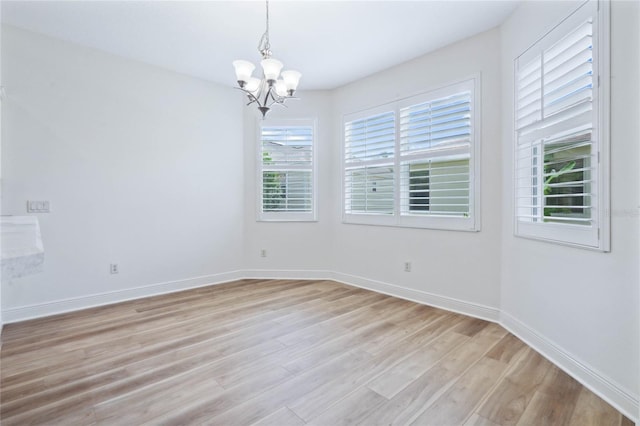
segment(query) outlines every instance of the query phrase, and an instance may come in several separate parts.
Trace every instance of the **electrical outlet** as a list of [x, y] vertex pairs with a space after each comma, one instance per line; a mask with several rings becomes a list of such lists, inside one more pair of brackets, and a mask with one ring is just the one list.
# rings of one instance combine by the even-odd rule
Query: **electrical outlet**
[[119, 272], [119, 268], [118, 264], [110, 264], [110, 274], [118, 274]]
[[404, 271], [407, 272], [411, 272], [411, 268], [412, 266], [410, 261], [406, 261], [405, 263], [404, 261]]
[[267, 257], [267, 250], [265, 249], [261, 249], [260, 254], [261, 257], [263, 258]]

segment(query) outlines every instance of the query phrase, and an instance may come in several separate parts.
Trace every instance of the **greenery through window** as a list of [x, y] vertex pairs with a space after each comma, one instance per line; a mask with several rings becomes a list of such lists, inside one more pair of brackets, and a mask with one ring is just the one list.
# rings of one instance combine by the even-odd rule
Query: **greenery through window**
[[544, 217], [545, 221], [554, 222], [560, 221], [577, 224], [584, 223], [584, 219], [590, 219], [590, 192], [591, 179], [589, 170], [590, 162], [590, 142], [581, 144], [563, 143], [546, 147], [544, 159]]

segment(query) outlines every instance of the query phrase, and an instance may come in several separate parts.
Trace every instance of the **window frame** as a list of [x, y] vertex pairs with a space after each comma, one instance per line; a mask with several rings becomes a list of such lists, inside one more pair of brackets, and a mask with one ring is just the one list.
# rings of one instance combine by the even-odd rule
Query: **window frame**
[[[341, 131], [341, 163], [342, 223], [349, 224], [371, 225], [474, 232], [480, 231], [481, 218], [480, 193], [481, 183], [480, 174], [481, 152], [481, 77], [479, 73], [469, 77], [413, 95], [382, 104], [378, 106], [343, 115]], [[400, 125], [400, 110], [408, 106], [416, 105], [459, 93], [466, 90], [470, 91], [472, 112], [470, 119], [471, 141], [469, 152], [469, 216], [465, 217], [403, 214], [401, 205], [402, 177], [401, 165], [403, 161], [401, 154]], [[348, 213], [345, 186], [346, 171], [348, 166], [345, 157], [346, 148], [345, 131], [347, 123], [390, 111], [394, 112], [395, 125], [394, 152], [393, 166], [394, 170], [394, 205], [393, 214], [365, 213]]]
[[[610, 252], [610, 220], [609, 216], [610, 196], [609, 184], [610, 180], [610, 142], [609, 132], [610, 110], [610, 15], [609, 2], [600, 2], [596, 0], [589, 0], [576, 8], [549, 31], [513, 60], [513, 66], [513, 187], [513, 208], [514, 236], [574, 247], [604, 252]], [[594, 190], [589, 197], [592, 210], [592, 226], [553, 222], [527, 222], [519, 219], [519, 190], [518, 181], [519, 171], [518, 152], [519, 146], [517, 120], [518, 78], [518, 61], [529, 56], [533, 58], [573, 32], [588, 16], [592, 16], [593, 34], [592, 38], [593, 66], [593, 90], [592, 112], [593, 110], [591, 145], [593, 162], [596, 163], [591, 172], [595, 174], [593, 181]], [[538, 157], [544, 159], [545, 154], [543, 150]], [[537, 209], [544, 209], [545, 205], [540, 205]], [[544, 149], [544, 143], [540, 143], [541, 148]], [[538, 168], [543, 168], [543, 164], [539, 164]], [[542, 183], [537, 189], [542, 190]]]
[[[256, 208], [256, 222], [317, 222], [317, 149], [316, 147], [318, 138], [317, 127], [317, 122], [316, 118], [284, 119], [271, 118], [268, 120], [257, 120], [256, 127]], [[311, 127], [312, 131], [312, 144], [311, 151], [312, 155], [311, 170], [311, 212], [291, 212], [287, 211], [279, 212], [267, 212], [263, 211], [263, 160], [262, 131], [263, 127]]]

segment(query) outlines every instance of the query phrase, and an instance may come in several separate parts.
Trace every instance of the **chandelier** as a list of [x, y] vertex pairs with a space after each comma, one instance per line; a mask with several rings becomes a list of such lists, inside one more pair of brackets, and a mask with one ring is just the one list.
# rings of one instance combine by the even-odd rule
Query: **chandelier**
[[247, 105], [256, 104], [262, 115], [263, 120], [274, 104], [285, 106], [285, 100], [292, 98], [296, 90], [301, 76], [300, 72], [292, 70], [281, 71], [283, 67], [283, 63], [271, 57], [272, 53], [269, 38], [269, 0], [266, 0], [266, 30], [262, 36], [258, 45], [258, 50], [263, 58], [261, 64], [263, 74], [262, 79], [251, 77], [256, 65], [246, 60], [239, 60], [233, 61], [237, 80], [239, 87], [248, 97], [249, 101]]

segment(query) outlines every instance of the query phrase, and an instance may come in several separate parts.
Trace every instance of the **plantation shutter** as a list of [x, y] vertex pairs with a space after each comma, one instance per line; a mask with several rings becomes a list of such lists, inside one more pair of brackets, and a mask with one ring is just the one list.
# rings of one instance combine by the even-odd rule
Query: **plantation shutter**
[[343, 220], [347, 223], [472, 231], [479, 230], [479, 209], [476, 201], [479, 195], [479, 185], [475, 177], [478, 170], [479, 139], [475, 134], [476, 77], [418, 95], [394, 101], [375, 108], [345, 116], [344, 125], [343, 190]]
[[591, 225], [593, 220], [593, 208], [591, 200], [596, 197], [595, 172], [597, 161], [597, 152], [594, 148], [594, 73], [593, 64], [592, 23], [589, 19], [552, 46], [544, 50], [530, 62], [518, 67], [517, 80], [517, 108], [516, 112], [517, 138], [517, 220], [528, 222], [563, 222], [580, 225]]
[[518, 58], [515, 63], [515, 171], [514, 175], [516, 235], [543, 239], [606, 250], [608, 239], [603, 240], [600, 230], [607, 225], [603, 220], [608, 199], [601, 169], [600, 153], [604, 152], [601, 138], [607, 135], [601, 128], [603, 114], [607, 104], [606, 97], [600, 97], [599, 73], [605, 69], [600, 56], [606, 53], [606, 47], [598, 50], [598, 2], [591, 1], [584, 4]]
[[313, 209], [313, 126], [261, 126], [261, 169], [262, 177], [261, 200], [261, 212], [266, 213], [311, 213]]
[[465, 90], [455, 94], [400, 108], [400, 123], [401, 211], [403, 215], [468, 216], [470, 211], [470, 163], [472, 134], [471, 117], [471, 90]]
[[395, 113], [391, 111], [345, 122], [345, 149], [344, 190], [345, 214], [364, 214], [368, 213], [383, 214], [394, 214], [394, 163], [395, 141]]

